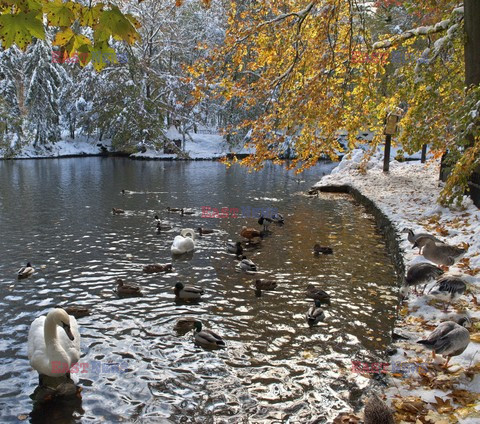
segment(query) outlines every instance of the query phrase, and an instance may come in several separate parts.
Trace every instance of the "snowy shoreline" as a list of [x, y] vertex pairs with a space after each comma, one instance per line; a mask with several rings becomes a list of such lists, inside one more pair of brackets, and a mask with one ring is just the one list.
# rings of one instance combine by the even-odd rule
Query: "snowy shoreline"
[[[391, 363], [404, 361], [413, 364], [425, 364], [429, 370], [406, 375], [390, 374], [386, 391], [388, 402], [395, 409], [398, 423], [416, 422], [469, 423], [480, 422], [480, 308], [472, 302], [472, 297], [464, 295], [445, 314], [430, 296], [417, 297], [411, 293], [406, 301], [400, 307], [394, 331], [409, 340], [392, 341], [393, 354], [389, 358]], [[469, 247], [464, 259], [450, 267], [449, 274], [461, 274], [476, 297], [480, 287], [480, 212], [469, 198], [465, 197], [461, 208], [445, 208], [436, 203], [442, 184], [438, 181], [439, 169], [438, 160], [425, 163], [391, 161], [389, 174], [383, 173], [383, 152], [378, 150], [368, 162], [366, 174], [358, 170], [365, 152], [359, 149], [348, 154], [335, 169], [313, 186], [311, 192], [334, 191], [348, 191], [364, 205], [370, 203], [391, 223], [385, 229], [385, 222], [378, 222], [386, 231], [387, 241], [394, 257], [401, 282], [403, 270], [416, 263], [429, 262], [412, 248], [403, 229], [410, 228], [417, 232], [431, 233], [451, 245]], [[452, 365], [447, 373], [438, 366], [445, 361], [439, 356], [431, 363], [428, 350], [417, 344], [418, 340], [423, 339], [442, 321], [452, 319], [465, 314], [473, 321], [470, 330], [471, 341], [465, 352], [449, 361]], [[365, 379], [374, 375], [365, 373]], [[420, 418], [425, 421], [415, 421]]]

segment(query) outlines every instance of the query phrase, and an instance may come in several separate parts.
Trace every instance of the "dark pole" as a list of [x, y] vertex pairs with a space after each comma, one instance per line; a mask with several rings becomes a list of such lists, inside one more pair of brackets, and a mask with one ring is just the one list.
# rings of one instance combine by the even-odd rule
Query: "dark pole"
[[390, 153], [391, 147], [391, 136], [389, 133], [386, 137], [385, 142], [384, 157], [383, 172], [389, 172]]
[[421, 158], [421, 163], [425, 163], [426, 161], [427, 146], [425, 143], [422, 147]]

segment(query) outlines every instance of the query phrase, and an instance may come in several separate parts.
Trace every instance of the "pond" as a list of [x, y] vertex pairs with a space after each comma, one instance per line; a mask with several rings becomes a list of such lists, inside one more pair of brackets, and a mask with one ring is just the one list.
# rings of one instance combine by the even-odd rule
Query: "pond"
[[[351, 368], [351, 359], [381, 356], [389, 342], [395, 316], [397, 279], [390, 255], [371, 215], [347, 196], [307, 197], [305, 192], [335, 165], [322, 163], [298, 176], [272, 163], [257, 173], [211, 161], [193, 162], [134, 161], [124, 158], [82, 158], [0, 162], [1, 205], [0, 322], [0, 413], [2, 422], [18, 422], [18, 417], [35, 422], [55, 423], [76, 422], [327, 422], [357, 397], [350, 390], [357, 386]], [[29, 365], [26, 346], [30, 323], [56, 305], [88, 305], [92, 314], [78, 319], [82, 341], [82, 363], [102, 364], [101, 372], [71, 374], [83, 389], [81, 400], [36, 408], [31, 417], [33, 404], [30, 398], [38, 383], [38, 375]], [[285, 216], [285, 226], [270, 226], [271, 234], [245, 253], [260, 267], [256, 276], [237, 271], [235, 257], [225, 251], [225, 242], [240, 240], [239, 232], [244, 224], [260, 228], [255, 217], [202, 218], [202, 206], [237, 208], [256, 207], [277, 209]], [[193, 316], [223, 336], [228, 347], [221, 350], [207, 350], [194, 345], [192, 331], [181, 336], [172, 329], [178, 317]], [[326, 321], [310, 329], [304, 317], [311, 304], [304, 291], [309, 282], [318, 285], [331, 295], [331, 304], [325, 306]], [[198, 238], [194, 255], [172, 259], [170, 245], [182, 228], [215, 228], [218, 232]], [[204, 287], [206, 294], [199, 303], [176, 303], [172, 289], [177, 282]], [[119, 299], [114, 291], [116, 278], [142, 286], [143, 298]], [[278, 281], [278, 288], [257, 297], [251, 285], [255, 277]], [[145, 264], [173, 262], [172, 274], [146, 274], [141, 271]], [[37, 270], [33, 277], [17, 281], [15, 271], [29, 260]], [[311, 249], [316, 241], [333, 248], [334, 255], [313, 256]], [[167, 207], [191, 207], [197, 214], [186, 216], [165, 212]], [[156, 234], [154, 214], [173, 229]], [[110, 362], [125, 364], [121, 371], [107, 369]], [[124, 215], [112, 215], [112, 206], [126, 210]], [[121, 189], [131, 190], [122, 196]]]

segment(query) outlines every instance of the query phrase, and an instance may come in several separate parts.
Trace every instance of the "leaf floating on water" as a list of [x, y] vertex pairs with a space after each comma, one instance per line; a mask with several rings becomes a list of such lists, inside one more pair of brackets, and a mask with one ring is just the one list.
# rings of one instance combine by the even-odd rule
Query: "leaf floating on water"
[[27, 419], [28, 419], [29, 415], [27, 414], [21, 414], [17, 416], [17, 419], [23, 421]]
[[314, 358], [313, 353], [312, 351], [306, 351], [302, 352], [302, 354], [303, 358], [307, 359], [311, 359]]

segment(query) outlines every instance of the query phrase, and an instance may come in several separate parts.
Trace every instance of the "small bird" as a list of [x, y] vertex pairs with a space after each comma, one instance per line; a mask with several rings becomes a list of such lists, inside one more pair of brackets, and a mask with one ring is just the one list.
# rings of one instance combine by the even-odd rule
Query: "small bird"
[[63, 308], [67, 313], [68, 314], [76, 318], [79, 318], [87, 316], [90, 314], [90, 309], [84, 306], [76, 306], [72, 305], [72, 306], [63, 307]]
[[268, 230], [269, 225], [274, 221], [271, 218], [265, 217], [261, 214], [259, 219], [258, 222], [259, 225], [263, 226], [263, 229], [266, 233]]
[[211, 347], [216, 348], [225, 346], [225, 343], [221, 337], [217, 334], [210, 330], [202, 330], [202, 323], [199, 321], [195, 321], [194, 325], [195, 329], [194, 334], [194, 339], [196, 343], [205, 347]]
[[422, 291], [422, 295], [427, 284], [431, 281], [436, 279], [444, 273], [444, 271], [438, 267], [432, 264], [428, 263], [420, 263], [411, 266], [408, 270], [406, 275], [405, 282], [405, 286], [414, 286], [414, 291], [418, 296], [417, 285], [420, 284], [425, 284]]
[[248, 228], [245, 226], [241, 229], [240, 236], [245, 238], [249, 240], [250, 241], [257, 237], [260, 238], [262, 237], [262, 233], [261, 232], [257, 230], [252, 228]]
[[161, 264], [150, 264], [143, 267], [143, 272], [148, 273], [168, 272], [171, 272], [173, 268], [171, 263], [163, 265]]
[[240, 241], [236, 242], [227, 242], [227, 250], [229, 253], [233, 253], [237, 255], [238, 256], [243, 254], [243, 248]]
[[208, 234], [211, 234], [215, 232], [215, 230], [211, 229], [205, 229], [201, 227], [198, 227], [197, 230], [200, 236]]
[[317, 299], [308, 311], [306, 315], [306, 319], [309, 326], [313, 326], [314, 325], [325, 318], [325, 314], [323, 310], [320, 306], [321, 306], [321, 302]]
[[325, 254], [323, 255], [329, 254], [333, 254], [333, 249], [329, 247], [324, 247], [322, 246], [318, 243], [316, 243], [313, 248], [313, 251], [315, 255]]
[[449, 276], [444, 276], [437, 281], [430, 289], [428, 293], [444, 301], [444, 312], [447, 312], [449, 304], [456, 300], [465, 293], [467, 287], [466, 283], [463, 279], [459, 277]]
[[318, 300], [329, 303], [330, 299], [330, 295], [323, 290], [311, 284], [309, 284], [306, 289], [306, 296], [315, 300]]
[[241, 260], [240, 261], [237, 265], [239, 268], [245, 271], [250, 272], [255, 272], [257, 271], [257, 267], [255, 263], [252, 261], [246, 258], [246, 256], [242, 256]]
[[26, 266], [20, 268], [17, 272], [18, 279], [22, 279], [30, 277], [35, 271], [30, 262], [27, 262]]
[[117, 290], [116, 288], [117, 293], [120, 297], [137, 296], [142, 296], [142, 294], [141, 289], [137, 286], [130, 284], [124, 283], [123, 279], [118, 279], [116, 280], [117, 284]]
[[126, 212], [122, 209], [116, 208], [112, 208], [112, 212], [114, 215], [123, 214]]
[[457, 260], [466, 253], [466, 250], [445, 244], [440, 242], [440, 243], [428, 238], [420, 238], [415, 242], [414, 247], [421, 246], [423, 245], [422, 254], [426, 259], [438, 265], [449, 266], [453, 265], [455, 262]]
[[419, 238], [430, 239], [434, 240], [436, 242], [444, 243], [438, 239], [432, 235], [431, 235], [427, 233], [421, 233], [415, 234], [412, 229], [407, 228], [402, 231], [407, 233], [409, 233], [408, 234], [407, 238], [410, 243], [412, 243], [412, 248], [415, 247], [419, 247], [420, 251], [423, 246], [415, 246], [416, 243]]
[[388, 407], [378, 396], [374, 394], [367, 402], [365, 406], [364, 415], [364, 424], [395, 424], [392, 411]]
[[195, 286], [184, 286], [184, 284], [180, 282], [177, 282], [174, 288], [174, 291], [176, 298], [184, 300], [199, 300], [204, 293], [204, 291], [202, 288]]
[[182, 208], [175, 208], [167, 207], [167, 211], [170, 213], [174, 213], [181, 212], [182, 210]]
[[181, 208], [181, 214], [182, 216], [187, 215], [194, 215], [195, 213], [194, 211], [183, 209], [185, 208]]
[[284, 224], [284, 218], [282, 214], [278, 213], [274, 213], [272, 216], [272, 218], [273, 222], [280, 225]]
[[458, 324], [452, 321], [447, 321], [439, 324], [435, 330], [429, 335], [427, 339], [418, 341], [417, 343], [424, 345], [427, 349], [432, 350], [432, 357], [435, 358], [435, 354], [439, 354], [447, 357], [447, 362], [442, 366], [447, 369], [451, 357], [460, 355], [465, 351], [470, 341], [470, 335], [468, 330], [462, 325], [468, 321], [465, 317], [459, 321], [462, 324]]

